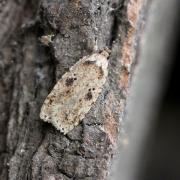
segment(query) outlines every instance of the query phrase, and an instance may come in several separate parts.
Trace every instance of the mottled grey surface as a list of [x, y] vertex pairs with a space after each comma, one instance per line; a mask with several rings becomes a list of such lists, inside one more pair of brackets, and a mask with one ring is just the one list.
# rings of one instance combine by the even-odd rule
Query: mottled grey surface
[[[117, 29], [121, 25], [119, 33], [126, 34], [128, 28], [127, 24], [120, 24], [120, 21], [115, 21], [115, 14], [111, 12], [112, 7], [118, 7], [118, 0], [108, 1], [102, 0], [88, 1], [68, 0], [14, 1], [9, 0], [0, 6], [0, 27], [4, 27], [0, 31], [1, 48], [0, 53], [0, 92], [1, 96], [0, 107], [0, 179], [20, 180], [23, 179], [42, 179], [46, 180], [65, 179], [87, 179], [89, 180], [106, 179], [108, 174], [114, 147], [113, 143], [117, 137], [117, 132], [111, 131], [111, 120], [114, 129], [118, 129], [119, 119], [123, 117], [125, 97], [122, 93], [122, 89], [118, 88], [119, 72], [121, 67], [120, 56], [121, 45], [125, 39], [116, 36]], [[54, 128], [52, 125], [42, 122], [39, 117], [40, 108], [44, 100], [58, 79], [77, 61], [82, 57], [96, 51], [101, 50], [107, 46], [113, 49], [109, 61], [109, 76], [103, 92], [82, 123], [65, 136]], [[53, 35], [52, 42], [48, 46], [40, 42], [40, 37], [44, 35]], [[126, 15], [124, 12], [121, 19], [126, 19]], [[116, 134], [110, 139], [111, 133]]]

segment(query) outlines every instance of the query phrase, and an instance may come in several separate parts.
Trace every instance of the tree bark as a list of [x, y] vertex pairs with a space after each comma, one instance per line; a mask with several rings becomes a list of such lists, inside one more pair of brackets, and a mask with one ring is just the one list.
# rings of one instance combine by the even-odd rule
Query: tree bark
[[[121, 1], [116, 0], [110, 1], [98, 0], [94, 1], [66, 0], [55, 0], [51, 1], [45, 0], [33, 1], [19, 0], [13, 1], [0, 1], [0, 42], [0, 92], [1, 96], [0, 107], [0, 179], [8, 179], [12, 180], [31, 179], [55, 180], [56, 179], [107, 179], [113, 155], [116, 149], [118, 134], [122, 126], [130, 79], [132, 70], [133, 60], [136, 55], [136, 50], [138, 46], [133, 46], [140, 41], [138, 32], [142, 32], [144, 21], [142, 20], [145, 13], [140, 13], [140, 9], [145, 8], [146, 1], [141, 0]], [[105, 86], [97, 101], [81, 124], [79, 125], [65, 136], [51, 125], [40, 120], [39, 115], [40, 109], [44, 100], [58, 79], [76, 62], [82, 57], [104, 49], [105, 47], [109, 47], [111, 51], [109, 62], [109, 75]], [[52, 39], [46, 43], [42, 40], [42, 36], [50, 37], [47, 35], [53, 35]], [[140, 18], [140, 24], [136, 23], [138, 18]]]

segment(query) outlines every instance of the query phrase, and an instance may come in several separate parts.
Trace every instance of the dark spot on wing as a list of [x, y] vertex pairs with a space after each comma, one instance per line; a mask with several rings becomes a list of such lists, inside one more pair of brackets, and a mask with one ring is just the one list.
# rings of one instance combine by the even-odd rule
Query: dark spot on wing
[[67, 89], [66, 94], [69, 94], [70, 92], [70, 90], [68, 90]]
[[65, 83], [67, 87], [68, 86], [72, 86], [73, 82], [74, 82], [74, 78], [67, 78]]
[[91, 91], [90, 91], [86, 94], [85, 99], [86, 100], [91, 100], [93, 96], [92, 95]]
[[101, 68], [103, 67], [99, 67], [98, 78], [99, 79], [101, 79], [103, 77], [104, 73], [103, 69]]
[[51, 105], [53, 101], [52, 99], [49, 99], [49, 104]]
[[86, 61], [82, 64], [87, 65], [91, 65], [96, 63], [96, 60], [92, 61]]

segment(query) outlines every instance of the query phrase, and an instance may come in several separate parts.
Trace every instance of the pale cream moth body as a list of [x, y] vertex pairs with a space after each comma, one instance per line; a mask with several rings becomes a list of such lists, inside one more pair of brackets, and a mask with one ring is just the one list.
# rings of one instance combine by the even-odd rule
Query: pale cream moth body
[[56, 84], [50, 93], [45, 100], [42, 106], [40, 114], [40, 118], [46, 121], [51, 123], [59, 130], [65, 134], [72, 130], [76, 126], [81, 122], [92, 106], [92, 105], [97, 99], [102, 90], [104, 84], [105, 84], [108, 73], [108, 61], [107, 59], [109, 55], [108, 51], [103, 51], [100, 53], [95, 53], [89, 56], [86, 56], [81, 59], [75, 64], [71, 67], [69, 71], [65, 73], [62, 77]]

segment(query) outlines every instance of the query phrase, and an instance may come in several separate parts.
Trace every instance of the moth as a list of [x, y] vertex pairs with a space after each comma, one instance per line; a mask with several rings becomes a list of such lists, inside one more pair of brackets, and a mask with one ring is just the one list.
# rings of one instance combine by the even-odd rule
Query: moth
[[42, 106], [40, 114], [40, 118], [45, 121], [53, 124], [56, 128], [65, 134], [72, 130], [76, 126], [80, 123], [91, 108], [93, 104], [97, 99], [102, 90], [104, 84], [105, 84], [108, 73], [108, 59], [109, 53], [106, 49], [100, 53], [95, 53], [91, 55], [86, 56], [81, 59], [71, 67], [69, 71], [64, 74], [61, 79], [57, 82], [52, 90], [45, 100]]

